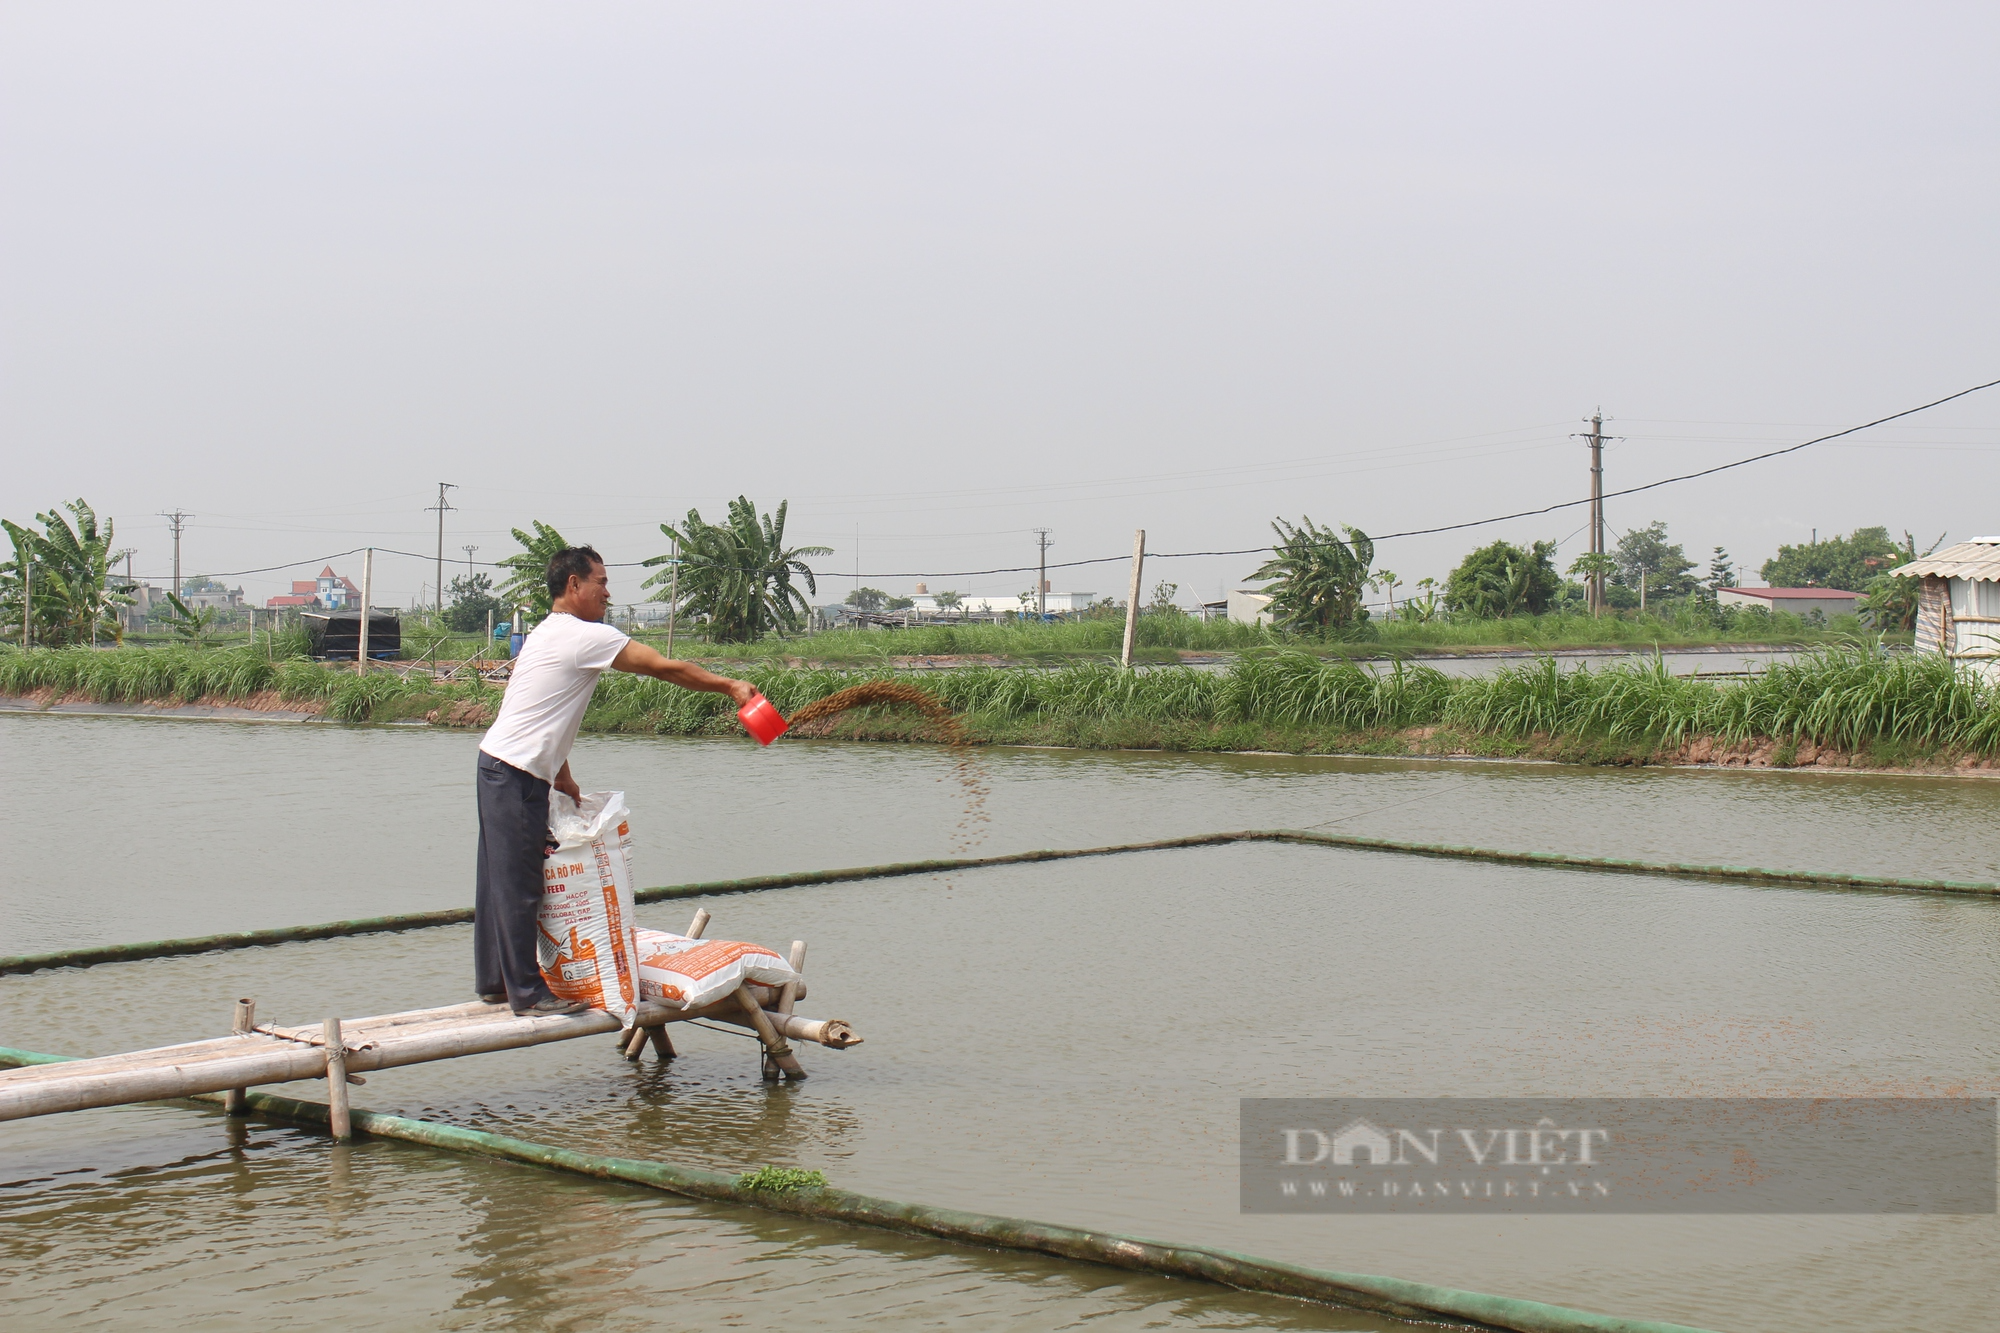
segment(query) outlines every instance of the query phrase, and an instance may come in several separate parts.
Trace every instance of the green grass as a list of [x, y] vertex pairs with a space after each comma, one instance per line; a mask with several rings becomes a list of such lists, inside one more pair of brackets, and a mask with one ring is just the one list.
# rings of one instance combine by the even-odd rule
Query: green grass
[[745, 1172], [736, 1177], [736, 1185], [741, 1189], [771, 1193], [794, 1193], [804, 1190], [825, 1189], [827, 1182], [822, 1171], [764, 1166], [753, 1171]]
[[437, 684], [424, 679], [406, 679], [384, 670], [358, 676], [349, 665], [344, 671], [306, 658], [272, 659], [260, 648], [128, 648], [113, 650], [69, 649], [0, 652], [0, 694], [23, 695], [41, 689], [80, 694], [100, 702], [236, 700], [273, 690], [282, 700], [318, 704], [331, 716], [347, 721], [386, 720], [414, 715], [448, 702], [498, 700], [498, 691], [473, 682]]
[[[1178, 729], [1178, 748], [1208, 748], [1189, 729], [1254, 737], [1262, 727], [1349, 735], [1433, 726], [1500, 741], [1559, 739], [1605, 743], [1626, 754], [1709, 736], [1730, 743], [1769, 739], [1862, 751], [1888, 744], [1907, 752], [2000, 753], [2000, 692], [1937, 655], [1885, 654], [1871, 647], [1835, 646], [1736, 682], [1679, 679], [1658, 660], [1565, 671], [1547, 657], [1480, 677], [1456, 678], [1417, 662], [1398, 662], [1376, 669], [1299, 652], [1242, 657], [1221, 672], [1171, 666], [1129, 673], [1107, 663], [1083, 663], [1047, 670], [977, 667], [930, 673], [755, 667], [746, 673], [785, 713], [863, 679], [912, 679], [968, 719], [974, 734], [1019, 736], [1024, 723], [1085, 743], [1137, 726], [1156, 736]], [[584, 724], [589, 730], [723, 735], [736, 728], [722, 697], [690, 694], [650, 679], [609, 674], [601, 682]]]
[[[1373, 667], [1293, 650], [1244, 655], [1221, 671], [1169, 665], [1131, 673], [1101, 660], [1040, 669], [981, 666], [921, 673], [755, 664], [743, 672], [787, 714], [849, 685], [872, 679], [912, 679], [966, 719], [972, 734], [983, 739], [1194, 750], [1260, 748], [1403, 751], [1395, 732], [1439, 728], [1476, 753], [1521, 754], [1532, 744], [1557, 743], [1557, 753], [1593, 762], [1625, 762], [1702, 737], [1732, 744], [1773, 741], [1784, 763], [1805, 743], [1901, 762], [1945, 753], [1990, 756], [2000, 752], [2000, 691], [1936, 654], [1887, 654], [1868, 646], [1833, 646], [1742, 680], [1719, 682], [1677, 678], [1658, 659], [1567, 671], [1547, 657], [1478, 677], [1455, 678], [1415, 661]], [[417, 715], [449, 703], [497, 704], [499, 692], [476, 682], [440, 684], [381, 671], [361, 675], [300, 658], [273, 661], [252, 650], [131, 649], [0, 651], [0, 693], [19, 695], [46, 688], [105, 701], [232, 699], [274, 690], [281, 699], [317, 702], [337, 719], [382, 721]], [[739, 730], [725, 696], [692, 693], [649, 678], [607, 672], [583, 721], [590, 731], [672, 735], [734, 734]], [[871, 713], [850, 716], [849, 734], [921, 738], [930, 734], [922, 720]]]
[[[1732, 615], [1722, 624], [1705, 608], [1684, 607], [1668, 615], [1589, 616], [1565, 613], [1507, 619], [1433, 622], [1372, 621], [1350, 638], [1325, 642], [1306, 641], [1265, 627], [1179, 616], [1142, 615], [1137, 627], [1135, 652], [1149, 662], [1172, 662], [1181, 651], [1220, 653], [1303, 651], [1325, 656], [1378, 657], [1471, 649], [1688, 646], [1735, 643], [1819, 644], [1863, 637], [1867, 631], [1851, 616], [1818, 627], [1788, 614]], [[846, 629], [731, 646], [678, 637], [674, 655], [702, 660], [746, 662], [793, 660], [831, 664], [883, 663], [897, 657], [982, 656], [1033, 662], [1117, 658], [1122, 646], [1122, 618], [1050, 622], [1014, 622], [919, 626], [908, 629]], [[647, 631], [641, 640], [663, 649], [665, 634]]]

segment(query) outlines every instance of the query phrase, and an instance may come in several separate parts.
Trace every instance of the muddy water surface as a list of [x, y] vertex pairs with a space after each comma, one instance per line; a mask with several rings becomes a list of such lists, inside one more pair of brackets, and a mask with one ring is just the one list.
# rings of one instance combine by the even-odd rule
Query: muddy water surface
[[[371, 1074], [361, 1104], [565, 1144], [737, 1170], [766, 1163], [818, 1167], [841, 1185], [895, 1197], [1101, 1227], [1717, 1329], [1981, 1327], [2000, 1273], [2000, 1226], [1988, 1217], [1268, 1218], [1236, 1211], [1236, 1099], [1264, 1095], [1647, 1095], [1993, 1091], [2000, 1082], [2000, 904], [1616, 877], [1288, 847], [1239, 846], [715, 898], [713, 935], [811, 944], [809, 1013], [849, 1018], [869, 1041], [846, 1054], [807, 1049], [808, 1083], [763, 1086], [747, 1039], [687, 1031], [677, 1063], [626, 1065], [605, 1038]], [[1381, 1328], [1383, 1320], [1150, 1279], [723, 1209], [385, 1142], [338, 1147], [309, 1134], [178, 1107], [139, 1107], [0, 1125], [0, 1308], [13, 1322], [148, 1327], [192, 1309], [213, 1327], [352, 1323], [462, 1328], [840, 1325]], [[22, 873], [0, 882], [0, 952], [457, 905], [469, 898], [473, 737], [430, 732], [34, 717], [0, 719], [0, 809]], [[1081, 845], [1237, 827], [1307, 826], [1503, 847], [1962, 878], [2000, 879], [2000, 848], [1976, 835], [2000, 810], [1991, 782], [1732, 772], [1600, 772], [1544, 766], [1015, 752], [987, 755], [992, 822], [980, 852]], [[925, 748], [596, 739], [577, 747], [584, 785], [627, 790], [645, 883], [662, 883], [947, 854], [959, 819], [950, 755]], [[220, 1033], [239, 993], [282, 1022], [467, 999], [470, 931], [450, 929], [0, 979], [0, 1044], [88, 1054]], [[641, 908], [642, 923], [678, 929], [697, 903]]]

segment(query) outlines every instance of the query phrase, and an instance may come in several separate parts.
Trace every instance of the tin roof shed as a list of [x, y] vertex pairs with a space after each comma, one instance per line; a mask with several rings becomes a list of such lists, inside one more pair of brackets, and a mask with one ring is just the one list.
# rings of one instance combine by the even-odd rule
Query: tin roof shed
[[1916, 650], [1941, 652], [1954, 659], [1975, 663], [1980, 670], [2000, 682], [2000, 536], [1975, 538], [1896, 567], [1891, 573], [1920, 579], [1915, 638]]
[[2000, 535], [1974, 538], [1904, 564], [1890, 571], [1894, 575], [1950, 578], [2000, 582]]

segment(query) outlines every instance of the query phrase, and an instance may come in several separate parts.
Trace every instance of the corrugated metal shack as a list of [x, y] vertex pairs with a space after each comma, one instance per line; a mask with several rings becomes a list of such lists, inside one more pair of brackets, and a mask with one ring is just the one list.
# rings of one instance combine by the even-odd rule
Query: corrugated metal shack
[[1918, 651], [1937, 651], [1972, 664], [1989, 675], [2000, 675], [2000, 535], [1974, 538], [1897, 567], [1890, 573], [1920, 578], [1919, 608], [1914, 645]]

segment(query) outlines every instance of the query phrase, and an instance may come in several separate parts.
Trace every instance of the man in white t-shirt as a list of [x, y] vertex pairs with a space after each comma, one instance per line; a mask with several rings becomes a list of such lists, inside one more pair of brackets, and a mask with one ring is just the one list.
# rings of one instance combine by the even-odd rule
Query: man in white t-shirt
[[728, 694], [740, 707], [756, 694], [749, 682], [717, 676], [691, 664], [672, 660], [602, 623], [610, 601], [605, 564], [591, 547], [563, 549], [550, 560], [547, 573], [553, 613], [528, 634], [514, 664], [497, 719], [480, 744], [477, 791], [480, 826], [475, 914], [475, 984], [480, 1000], [509, 1003], [515, 1013], [560, 1014], [583, 1009], [581, 1004], [556, 999], [544, 983], [538, 966], [536, 932], [542, 889], [550, 788], [580, 799], [580, 789], [569, 768], [569, 754], [599, 675], [607, 668], [655, 677], [692, 690]]

